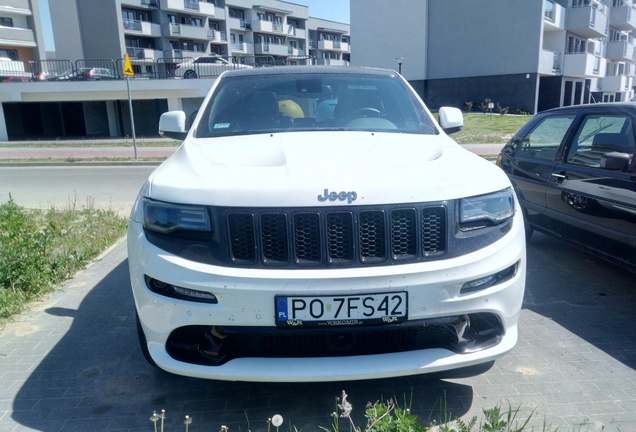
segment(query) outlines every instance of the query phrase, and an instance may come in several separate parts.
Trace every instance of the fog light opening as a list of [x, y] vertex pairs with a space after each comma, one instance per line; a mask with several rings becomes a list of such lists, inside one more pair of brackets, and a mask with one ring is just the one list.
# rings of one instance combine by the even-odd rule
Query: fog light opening
[[469, 293], [485, 289], [513, 278], [516, 274], [519, 263], [519, 261], [513, 265], [499, 272], [477, 279], [464, 283], [460, 290], [461, 294]]
[[204, 303], [217, 304], [218, 300], [215, 295], [211, 293], [178, 286], [167, 283], [150, 277], [145, 275], [146, 286], [153, 292], [167, 297], [189, 301]]

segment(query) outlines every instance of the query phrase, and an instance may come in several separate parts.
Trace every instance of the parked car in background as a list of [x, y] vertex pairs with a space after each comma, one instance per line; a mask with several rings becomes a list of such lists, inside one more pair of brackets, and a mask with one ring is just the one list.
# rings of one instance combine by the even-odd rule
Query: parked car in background
[[0, 57], [0, 82], [22, 82], [31, 80], [32, 75], [28, 68], [28, 62], [20, 61], [15, 61], [7, 57]]
[[562, 239], [636, 272], [636, 170], [635, 151], [636, 103], [611, 103], [573, 106], [550, 110], [539, 114], [530, 121], [506, 144], [496, 162], [510, 177], [524, 210], [528, 237], [534, 229]]
[[[390, 377], [434, 372], [489, 362], [511, 350], [517, 341], [517, 328], [525, 287], [525, 243], [523, 220], [508, 177], [492, 163], [463, 149], [446, 134], [460, 130], [464, 122], [459, 108], [441, 107], [439, 125], [406, 80], [392, 70], [319, 66], [243, 68], [223, 73], [215, 82], [190, 128], [184, 111], [163, 113], [158, 127], [163, 135], [184, 140], [181, 147], [148, 177], [133, 208], [128, 229], [128, 257], [140, 345], [148, 362], [170, 372], [194, 377], [239, 381], [328, 381]], [[317, 111], [324, 100], [336, 106]]]
[[177, 64], [175, 72], [176, 76], [188, 79], [202, 77], [217, 76], [228, 70], [247, 68], [251, 68], [252, 66], [230, 62], [222, 57], [214, 56], [202, 56]]
[[49, 80], [58, 81], [71, 81], [88, 80], [92, 81], [101, 80], [116, 80], [118, 77], [114, 70], [106, 68], [81, 68], [77, 69], [71, 69], [58, 76], [51, 76]]

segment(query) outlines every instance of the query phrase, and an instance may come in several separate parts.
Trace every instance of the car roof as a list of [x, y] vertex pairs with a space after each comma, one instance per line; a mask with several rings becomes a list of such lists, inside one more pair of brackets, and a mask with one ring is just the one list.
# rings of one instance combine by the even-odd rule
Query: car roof
[[343, 66], [275, 66], [271, 67], [244, 68], [233, 70], [224, 73], [224, 77], [245, 76], [283, 75], [288, 74], [359, 74], [381, 76], [393, 76], [398, 74], [395, 71], [386, 69], [363, 67]]
[[607, 103], [592, 103], [588, 104], [574, 105], [562, 107], [553, 108], [548, 110], [542, 111], [541, 114], [548, 113], [574, 111], [596, 110], [611, 109], [613, 110], [618, 109], [636, 109], [636, 102], [609, 102]]

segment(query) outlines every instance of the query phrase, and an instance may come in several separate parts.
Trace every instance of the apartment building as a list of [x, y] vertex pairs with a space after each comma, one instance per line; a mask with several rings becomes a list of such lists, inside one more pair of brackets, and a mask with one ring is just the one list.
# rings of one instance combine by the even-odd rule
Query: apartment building
[[[56, 44], [57, 58], [77, 59], [82, 58], [120, 58], [127, 51], [134, 64], [143, 64], [142, 60], [152, 60], [175, 59], [213, 54], [234, 57], [246, 62], [268, 62], [278, 64], [292, 64], [300, 61], [314, 50], [322, 58], [332, 59], [347, 63], [349, 46], [349, 25], [309, 18], [309, 7], [279, 0], [163, 0], [56, 0], [50, 5]], [[310, 34], [319, 37], [331, 37], [339, 43], [330, 48], [309, 48]]]
[[341, 66], [348, 65], [350, 60], [350, 26], [346, 24], [310, 17], [308, 21], [309, 25], [309, 55], [315, 59], [316, 64], [325, 65], [336, 65]]
[[42, 31], [40, 24], [39, 7], [37, 0], [2, 0], [0, 3], [0, 57], [9, 58], [12, 60], [22, 60], [26, 61], [37, 60], [45, 58], [45, 54]]
[[[279, 0], [48, 0], [55, 43], [55, 60], [47, 60], [40, 69], [49, 73], [61, 73], [74, 66], [102, 64], [121, 72], [123, 54], [128, 52], [136, 73], [132, 89], [135, 130], [138, 136], [157, 136], [159, 115], [168, 110], [184, 110], [189, 117], [197, 110], [215, 78], [214, 74], [196, 79], [174, 79], [177, 75], [160, 72], [174, 72], [174, 65], [188, 58], [214, 54], [231, 57], [233, 61], [268, 65], [305, 63], [308, 56], [315, 56], [321, 64], [348, 64], [350, 47], [349, 25], [309, 17], [309, 7]], [[106, 81], [64, 81], [0, 83], [0, 141], [30, 139], [84, 137], [113, 137], [130, 136], [132, 132], [128, 110], [126, 86], [122, 80]], [[41, 25], [36, 0], [0, 0], [0, 20], [5, 9], [11, 10], [14, 25], [26, 26], [32, 20], [35, 26]], [[44, 45], [37, 31], [28, 34], [35, 42], [33, 49], [42, 53], [29, 57], [28, 52], [16, 49], [19, 58], [38, 60], [45, 58]], [[3, 41], [0, 35], [0, 50]]]
[[466, 101], [473, 101], [475, 109], [487, 98], [513, 111], [535, 112], [553, 107], [593, 102], [629, 100], [634, 94], [635, 54], [636, 0], [535, 0], [527, 1], [491, 0], [487, 2], [468, 2], [464, 0], [421, 1], [397, 0], [351, 0], [351, 27], [356, 36], [356, 49], [352, 56], [352, 64], [398, 68], [395, 58], [403, 58], [402, 71], [430, 106], [453, 105], [464, 109]]

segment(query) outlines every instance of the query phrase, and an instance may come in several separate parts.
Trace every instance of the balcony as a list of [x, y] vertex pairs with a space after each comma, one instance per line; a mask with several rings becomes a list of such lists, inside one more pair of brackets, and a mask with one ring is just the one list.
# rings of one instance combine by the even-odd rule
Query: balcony
[[567, 24], [566, 26], [568, 30], [584, 38], [597, 38], [606, 37], [608, 34], [608, 30], [609, 20], [606, 14], [592, 5], [587, 6], [573, 7], [568, 10]]
[[348, 66], [349, 62], [345, 60], [331, 59], [317, 59], [315, 63], [315, 64], [320, 65], [343, 66]]
[[607, 43], [606, 53], [605, 57], [609, 59], [616, 60], [631, 61], [635, 60], [635, 48], [633, 44], [627, 41], [611, 41]]
[[293, 26], [287, 25], [287, 28], [285, 33], [289, 36], [296, 38], [305, 40], [307, 35], [307, 33], [305, 29], [298, 28]]
[[633, 77], [622, 75], [615, 76], [607, 76], [601, 79], [600, 86], [603, 92], [622, 92], [629, 91], [632, 87], [633, 81]]
[[211, 42], [227, 42], [227, 33], [223, 31], [220, 31], [212, 29], [208, 29], [208, 40]]
[[267, 55], [284, 56], [288, 56], [288, 48], [286, 45], [282, 45], [267, 43], [254, 43], [254, 53], [257, 55], [263, 54]]
[[604, 61], [601, 57], [587, 53], [569, 53], [564, 56], [563, 75], [566, 76], [571, 77], [592, 78], [599, 77]]
[[562, 71], [562, 57], [561, 53], [547, 50], [542, 50], [540, 55], [539, 64], [539, 74], [544, 75], [560, 75]]
[[126, 47], [126, 51], [130, 57], [132, 62], [136, 59], [142, 59], [155, 61], [163, 56], [163, 51], [146, 48]]
[[290, 46], [288, 46], [287, 55], [292, 56], [305, 56], [306, 54], [306, 50], [297, 48]]
[[187, 39], [204, 40], [208, 41], [208, 28], [204, 27], [179, 24], [164, 23], [162, 27], [162, 33], [164, 37], [178, 37]]
[[21, 47], [35, 47], [36, 45], [34, 34], [31, 29], [27, 29], [11, 27], [0, 27], [0, 40], [2, 40], [2, 46]]
[[544, 11], [544, 31], [559, 31], [565, 29], [565, 16], [566, 18], [565, 8], [551, 0], [545, 0], [544, 3], [545, 4]]
[[282, 24], [264, 20], [252, 20], [252, 30], [256, 32], [266, 33], [283, 34], [283, 26]]
[[124, 6], [141, 7], [154, 8], [158, 7], [158, 0], [121, 0], [121, 4]]
[[253, 55], [254, 53], [254, 48], [253, 44], [248, 43], [244, 42], [233, 42], [235, 43], [231, 43], [230, 48], [233, 54]]
[[317, 42], [317, 47], [319, 50], [326, 51], [349, 52], [349, 44], [346, 42], [335, 41], [325, 40], [321, 40]]
[[251, 21], [246, 20], [242, 18], [235, 18], [231, 17], [226, 20], [229, 29], [235, 29], [240, 30], [251, 31], [252, 30], [252, 26]]
[[28, 0], [3, 0], [0, 9], [6, 10], [10, 10], [14, 13], [22, 15], [31, 15], [31, 7]]
[[122, 24], [123, 24], [125, 34], [132, 34], [151, 37], [161, 37], [161, 25], [145, 21], [133, 20], [123, 20]]
[[610, 18], [610, 24], [615, 28], [619, 30], [625, 31], [629, 31], [636, 30], [636, 13], [631, 5], [624, 5], [626, 6], [614, 7], [611, 9]]
[[214, 4], [196, 0], [160, 0], [161, 9], [168, 11], [193, 13], [198, 15], [215, 16], [216, 9]]

